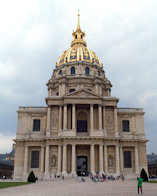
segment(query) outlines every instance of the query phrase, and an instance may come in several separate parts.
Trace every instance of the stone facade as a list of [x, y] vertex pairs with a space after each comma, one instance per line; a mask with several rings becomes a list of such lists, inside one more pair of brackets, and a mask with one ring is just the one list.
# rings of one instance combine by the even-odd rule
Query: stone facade
[[[59, 59], [51, 77], [47, 84], [48, 88], [48, 96], [46, 100], [47, 107], [19, 107], [18, 114], [18, 124], [15, 142], [16, 142], [14, 175], [14, 179], [24, 179], [28, 176], [29, 172], [33, 170], [37, 177], [40, 179], [48, 180], [54, 174], [67, 176], [79, 174], [87, 175], [89, 172], [103, 174], [101, 173], [119, 175], [122, 171], [125, 175], [132, 176], [137, 176], [143, 167], [147, 172], [146, 145], [146, 141], [144, 127], [144, 113], [142, 108], [118, 108], [117, 105], [119, 99], [111, 96], [111, 89], [112, 85], [105, 75], [103, 67], [95, 53], [86, 47], [86, 43], [84, 39], [85, 34], [81, 30], [78, 17], [78, 25], [76, 31], [72, 33], [74, 38], [71, 44], [71, 48], [64, 52]], [[83, 162], [79, 162], [79, 158], [85, 161], [85, 168], [82, 167]]]

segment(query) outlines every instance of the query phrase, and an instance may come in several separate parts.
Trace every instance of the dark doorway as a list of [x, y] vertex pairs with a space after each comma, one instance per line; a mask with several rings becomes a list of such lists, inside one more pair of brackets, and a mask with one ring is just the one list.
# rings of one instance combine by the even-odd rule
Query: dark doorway
[[87, 132], [87, 120], [77, 120], [77, 132]]
[[77, 159], [77, 175], [80, 176], [88, 176], [87, 161], [87, 157], [85, 156], [78, 156]]

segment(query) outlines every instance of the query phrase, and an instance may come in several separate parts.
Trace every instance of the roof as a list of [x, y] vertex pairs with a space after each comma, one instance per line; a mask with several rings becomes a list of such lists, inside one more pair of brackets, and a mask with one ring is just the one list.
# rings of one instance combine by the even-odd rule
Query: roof
[[14, 165], [12, 161], [11, 160], [7, 160], [3, 159], [4, 160], [0, 160], [0, 166], [2, 164], [8, 166], [12, 166], [13, 168]]
[[6, 154], [0, 154], [0, 160], [5, 159], [6, 158]]
[[7, 153], [7, 157], [14, 157], [15, 151], [15, 149], [13, 149], [8, 155]]

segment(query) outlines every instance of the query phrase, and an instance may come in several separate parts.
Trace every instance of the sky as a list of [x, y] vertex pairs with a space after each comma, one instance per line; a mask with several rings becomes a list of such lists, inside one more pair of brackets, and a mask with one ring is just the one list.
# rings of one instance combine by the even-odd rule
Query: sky
[[66, 49], [70, 48], [70, 44], [72, 40], [72, 31], [76, 29], [78, 8], [80, 11], [80, 20], [81, 28], [86, 34], [87, 47], [94, 51], [102, 63], [107, 77], [112, 82], [112, 96], [117, 96], [120, 100], [117, 107], [134, 107], [143, 108], [145, 113], [145, 129], [146, 137], [149, 141], [147, 144], [147, 153], [157, 153], [156, 143], [157, 137], [157, 100], [157, 49], [157, 0], [99, 0], [95, 1], [91, 0], [15, 0], [1, 0], [0, 3], [0, 153], [10, 152], [12, 147], [13, 140], [16, 136], [17, 122], [17, 111], [19, 106], [45, 106], [45, 98], [47, 95], [47, 88], [46, 83], [50, 78], [57, 61], [59, 57]]

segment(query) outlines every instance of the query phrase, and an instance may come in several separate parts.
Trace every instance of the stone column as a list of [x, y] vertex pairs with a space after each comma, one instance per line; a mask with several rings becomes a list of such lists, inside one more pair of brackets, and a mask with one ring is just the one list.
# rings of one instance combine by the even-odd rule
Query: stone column
[[74, 143], [72, 146], [72, 172], [70, 172], [74, 175], [76, 175], [76, 146]]
[[40, 161], [41, 165], [40, 163], [41, 167], [40, 170], [42, 175], [44, 171], [44, 146], [41, 146], [41, 160]]
[[90, 147], [90, 161], [91, 171], [94, 176], [95, 174], [95, 154], [94, 149], [94, 145], [93, 143]]
[[62, 169], [62, 173], [65, 177], [67, 174], [67, 146], [65, 143], [63, 146], [63, 164]]
[[118, 131], [117, 118], [117, 109], [118, 108], [114, 107], [114, 122], [115, 128], [114, 126], [115, 131], [115, 135], [116, 137], [119, 136]]
[[119, 174], [120, 172], [120, 164], [119, 159], [120, 161], [119, 156], [119, 146], [117, 146], [115, 147], [116, 151], [116, 173]]
[[138, 148], [139, 147], [135, 146], [135, 173], [138, 174], [139, 174], [139, 163], [138, 152]]
[[51, 110], [50, 106], [48, 106], [47, 113], [47, 130], [50, 130], [50, 122], [51, 114]]
[[46, 146], [46, 150], [45, 163], [45, 167], [44, 180], [49, 180], [50, 179], [49, 168], [49, 145]]
[[61, 173], [61, 145], [58, 145], [58, 164], [57, 171], [57, 175], [60, 175]]
[[108, 160], [107, 156], [108, 158], [107, 151], [107, 146], [105, 144], [104, 149], [104, 156], [105, 170], [106, 175], [108, 172]]
[[32, 116], [28, 115], [28, 129], [30, 132], [31, 128], [31, 117]]
[[72, 104], [72, 130], [76, 130], [76, 119], [75, 108], [75, 104]]
[[106, 125], [106, 110], [104, 105], [103, 107], [103, 126], [104, 132], [104, 136], [107, 136]]
[[25, 146], [25, 150], [24, 159], [24, 175], [27, 175], [28, 173], [28, 146]]
[[62, 106], [60, 104], [59, 109], [59, 131], [61, 131], [62, 127]]
[[99, 130], [102, 130], [102, 107], [103, 106], [99, 105], [99, 110], [98, 108], [99, 112]]
[[120, 169], [123, 174], [123, 150], [121, 145], [120, 147]]
[[103, 168], [103, 145], [99, 145], [99, 174], [102, 175], [104, 173]]
[[68, 129], [67, 128], [67, 105], [64, 105], [64, 130]]
[[90, 107], [90, 129], [93, 130], [93, 104], [91, 104]]

